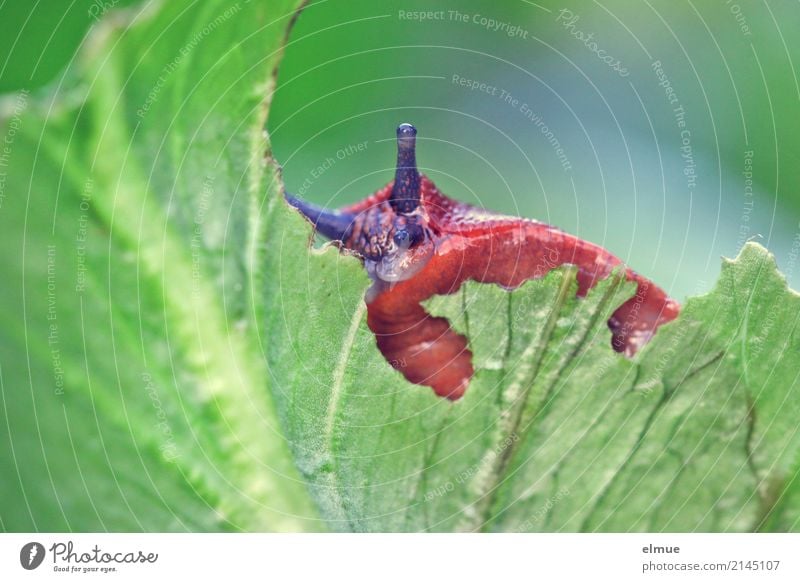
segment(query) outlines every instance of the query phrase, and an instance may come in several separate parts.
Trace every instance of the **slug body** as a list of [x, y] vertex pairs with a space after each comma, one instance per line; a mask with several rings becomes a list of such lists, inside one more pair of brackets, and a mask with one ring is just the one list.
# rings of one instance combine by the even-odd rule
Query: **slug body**
[[[323, 235], [360, 254], [374, 283], [367, 294], [368, 322], [381, 352], [389, 362], [404, 362], [398, 369], [411, 383], [429, 386], [440, 396], [455, 400], [463, 395], [474, 373], [467, 338], [453, 331], [446, 319], [430, 316], [420, 304], [433, 295], [455, 293], [466, 280], [500, 285], [511, 290], [528, 280], [543, 277], [551, 270], [565, 264], [577, 265], [578, 296], [585, 296], [598, 280], [608, 276], [622, 261], [604, 249], [538, 221], [499, 215], [453, 200], [440, 193], [432, 181], [417, 171], [415, 159], [415, 128], [405, 123], [398, 128], [398, 163], [394, 181], [361, 202], [335, 211], [324, 210], [287, 194], [287, 201], [303, 213]], [[631, 356], [656, 333], [657, 327], [676, 318], [680, 305], [649, 280], [626, 268], [626, 278], [637, 283], [637, 293], [615, 310], [608, 322], [613, 350]]]

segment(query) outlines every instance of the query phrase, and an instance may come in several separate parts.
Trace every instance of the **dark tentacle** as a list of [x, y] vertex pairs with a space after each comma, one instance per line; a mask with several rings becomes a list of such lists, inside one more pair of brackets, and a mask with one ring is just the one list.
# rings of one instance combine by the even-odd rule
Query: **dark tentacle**
[[354, 223], [355, 215], [336, 211], [330, 211], [318, 206], [300, 199], [286, 192], [284, 196], [290, 205], [296, 208], [308, 219], [313, 223], [316, 230], [326, 237], [333, 240], [345, 241], [349, 239]]

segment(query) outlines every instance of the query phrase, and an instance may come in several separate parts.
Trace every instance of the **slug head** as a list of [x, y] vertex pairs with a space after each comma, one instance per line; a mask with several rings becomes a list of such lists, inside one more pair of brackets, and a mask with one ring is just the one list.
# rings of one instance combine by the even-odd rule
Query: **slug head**
[[416, 274], [435, 253], [436, 241], [428, 225], [428, 217], [421, 199], [422, 179], [416, 166], [415, 151], [417, 131], [412, 124], [403, 123], [397, 129], [397, 164], [394, 178], [388, 197], [366, 209], [362, 207], [357, 210], [350, 208], [334, 211], [321, 208], [286, 193], [286, 200], [313, 222], [317, 231], [331, 239], [341, 241], [344, 247], [357, 252], [364, 257], [368, 272], [373, 279], [390, 283], [405, 280]]
[[436, 246], [435, 241], [426, 225], [426, 220], [421, 214], [409, 216], [396, 215], [385, 246], [382, 250], [382, 255], [374, 260], [367, 259], [368, 272], [375, 278], [385, 282], [395, 282], [405, 280], [413, 276], [423, 268], [434, 254]]

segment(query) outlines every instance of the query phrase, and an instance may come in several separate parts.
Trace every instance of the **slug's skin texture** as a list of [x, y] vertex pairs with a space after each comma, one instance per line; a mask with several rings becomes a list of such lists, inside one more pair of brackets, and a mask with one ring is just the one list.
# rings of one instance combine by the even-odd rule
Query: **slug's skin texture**
[[[467, 339], [453, 331], [446, 319], [429, 316], [420, 303], [437, 294], [455, 293], [466, 280], [497, 284], [512, 290], [528, 280], [539, 278], [563, 264], [577, 265], [578, 296], [584, 296], [597, 281], [607, 276], [622, 262], [606, 250], [537, 221], [495, 214], [445, 197], [427, 177], [417, 173], [414, 155], [416, 129], [405, 123], [398, 128], [398, 167], [394, 181], [363, 201], [331, 213], [287, 195], [287, 200], [309, 218], [322, 234], [361, 254], [374, 284], [367, 294], [368, 324], [375, 335], [379, 349], [389, 362], [404, 362], [398, 369], [410, 382], [429, 386], [440, 396], [455, 400], [463, 396], [474, 373]], [[613, 350], [631, 356], [652, 337], [659, 326], [676, 318], [680, 305], [649, 280], [626, 268], [626, 278], [637, 283], [637, 294], [617, 308], [608, 322]]]

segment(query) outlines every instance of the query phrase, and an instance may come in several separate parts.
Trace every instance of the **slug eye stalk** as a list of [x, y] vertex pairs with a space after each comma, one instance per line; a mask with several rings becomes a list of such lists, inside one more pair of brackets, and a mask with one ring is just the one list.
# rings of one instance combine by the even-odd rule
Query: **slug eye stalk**
[[417, 129], [411, 124], [404, 123], [397, 127], [397, 161], [394, 182], [389, 200], [391, 207], [399, 214], [409, 214], [415, 211], [420, 203], [420, 175], [416, 166], [415, 151]]
[[[454, 293], [467, 280], [496, 284], [511, 290], [531, 279], [542, 277], [553, 269], [566, 264], [577, 266], [578, 296], [583, 297], [597, 281], [610, 275], [621, 263], [620, 259], [598, 246], [543, 223], [522, 218], [499, 215], [448, 198], [417, 169], [415, 156], [416, 128], [404, 123], [397, 128], [397, 163], [394, 181], [360, 202], [336, 211], [326, 210], [287, 194], [287, 201], [305, 215], [322, 235], [342, 242], [342, 246], [361, 255], [373, 283], [365, 297], [368, 310], [367, 323], [375, 335], [377, 345], [388, 362], [405, 361], [400, 371], [410, 382], [429, 386], [440, 396], [455, 400], [465, 393], [474, 372], [468, 339], [453, 330], [446, 319], [429, 315], [423, 305], [430, 296]], [[654, 335], [659, 326], [676, 318], [681, 307], [655, 284], [628, 268], [624, 268], [625, 279], [637, 283], [637, 295], [616, 308], [608, 321], [613, 349], [630, 357]]]

